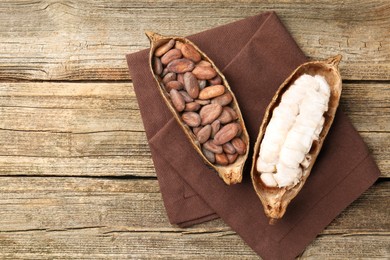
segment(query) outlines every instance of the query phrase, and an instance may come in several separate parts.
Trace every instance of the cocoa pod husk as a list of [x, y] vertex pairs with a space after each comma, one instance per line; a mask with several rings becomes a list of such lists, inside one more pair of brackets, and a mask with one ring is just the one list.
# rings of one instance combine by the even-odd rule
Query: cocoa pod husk
[[[313, 61], [304, 63], [296, 68], [279, 87], [266, 110], [264, 116], [254, 148], [253, 153], [253, 158], [251, 170], [251, 177], [254, 188], [263, 205], [265, 214], [269, 219], [270, 224], [274, 224], [285, 215], [287, 207], [290, 203], [300, 192], [310, 174], [312, 168], [322, 147], [324, 140], [328, 133], [334, 119], [341, 95], [342, 87], [342, 82], [338, 66], [341, 59], [341, 54], [323, 61]], [[316, 75], [322, 75], [326, 80], [330, 88], [330, 98], [328, 104], [328, 110], [324, 115], [325, 121], [321, 132], [318, 139], [313, 142], [312, 148], [306, 156], [310, 156], [310, 163], [304, 167], [302, 176], [297, 184], [290, 187], [267, 187], [261, 180], [260, 175], [257, 171], [256, 167], [260, 146], [267, 127], [272, 116], [273, 109], [278, 106], [282, 95], [297, 78], [303, 74]]]
[[[222, 146], [214, 144], [212, 137], [215, 131], [220, 130], [220, 122], [216, 121], [210, 122], [211, 128], [210, 138], [204, 144], [200, 144], [194, 133], [198, 133], [201, 130], [199, 121], [201, 116], [193, 111], [188, 111], [178, 112], [173, 105], [169, 94], [166, 90], [165, 84], [171, 81], [176, 81], [181, 82], [184, 86], [184, 73], [195, 71], [195, 76], [198, 81], [198, 86], [207, 88], [210, 82], [219, 82], [213, 85], [222, 85], [226, 88], [225, 93], [230, 93], [233, 97], [230, 105], [238, 115], [236, 122], [240, 125], [241, 132], [240, 136], [249, 146], [249, 137], [236, 99], [226, 79], [210, 58], [205, 54], [194, 44], [186, 38], [176, 37], [164, 37], [155, 33], [147, 32], [151, 45], [149, 56], [149, 64], [158, 88], [165, 103], [184, 132], [190, 143], [202, 158], [205, 163], [216, 171], [226, 184], [230, 185], [241, 182], [243, 168], [248, 155], [248, 151], [244, 154], [237, 157], [235, 161], [229, 164], [229, 157], [227, 166], [223, 161], [221, 164], [216, 163], [215, 152], [209, 150], [206, 147], [213, 149], [220, 154], [224, 152]], [[201, 57], [200, 61], [187, 55], [181, 58], [170, 61], [160, 74], [154, 73], [152, 65], [155, 57], [155, 52], [158, 48], [158, 57], [162, 56], [173, 48], [177, 49], [182, 51], [184, 44], [189, 44], [199, 53]], [[201, 100], [194, 96], [192, 97], [185, 91], [180, 89], [179, 93], [183, 98], [186, 104], [193, 102], [199, 103], [200, 106], [208, 106], [211, 99]], [[175, 73], [177, 78], [169, 77], [163, 83], [162, 80], [169, 72]], [[195, 106], [191, 104], [186, 107]], [[219, 156], [219, 160], [224, 156]], [[178, 83], [169, 83], [173, 85]]]

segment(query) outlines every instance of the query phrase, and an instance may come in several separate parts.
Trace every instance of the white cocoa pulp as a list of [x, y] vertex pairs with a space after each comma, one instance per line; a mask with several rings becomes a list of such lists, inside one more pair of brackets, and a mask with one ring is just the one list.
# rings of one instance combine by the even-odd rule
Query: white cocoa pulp
[[271, 118], [268, 124], [261, 144], [256, 167], [264, 184], [269, 187], [292, 187], [300, 181], [303, 171], [310, 163], [310, 157], [308, 155], [314, 140], [318, 140], [323, 127], [325, 119], [323, 115], [328, 109], [328, 105], [330, 94], [330, 88], [324, 77], [319, 75], [312, 76], [305, 73], [297, 79], [282, 96], [279, 105], [273, 109]]

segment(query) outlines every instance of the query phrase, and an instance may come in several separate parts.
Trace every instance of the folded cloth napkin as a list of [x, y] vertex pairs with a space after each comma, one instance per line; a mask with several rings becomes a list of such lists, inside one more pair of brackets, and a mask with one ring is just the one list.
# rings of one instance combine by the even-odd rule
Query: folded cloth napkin
[[[339, 110], [332, 127], [310, 176], [302, 190], [289, 206], [283, 219], [275, 225], [269, 225], [264, 213], [261, 203], [254, 191], [250, 179], [251, 154], [249, 155], [244, 174], [243, 183], [230, 186], [225, 185], [215, 172], [206, 166], [191, 145], [163, 101], [148, 66], [148, 49], [139, 52], [127, 55], [127, 61], [141, 112], [167, 214], [171, 223], [184, 227], [220, 217], [256, 252], [265, 259], [289, 259], [298, 256], [312, 240], [346, 207], [374, 183], [380, 173], [366, 146], [343, 112]], [[268, 12], [207, 31], [188, 37], [194, 42], [211, 58], [224, 74], [237, 98], [250, 136], [252, 149], [266, 108], [278, 87], [293, 70], [307, 59], [274, 12]]]

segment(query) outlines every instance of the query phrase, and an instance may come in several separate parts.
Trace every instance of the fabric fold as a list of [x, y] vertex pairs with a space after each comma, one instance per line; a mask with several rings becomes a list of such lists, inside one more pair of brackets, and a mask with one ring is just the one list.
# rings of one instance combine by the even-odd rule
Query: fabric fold
[[[333, 125], [307, 183], [288, 208], [285, 217], [273, 226], [268, 225], [268, 220], [264, 215], [262, 206], [251, 184], [249, 170], [251, 162], [251, 153], [248, 159], [242, 183], [231, 186], [225, 185], [215, 172], [206, 166], [192, 147], [163, 101], [151, 74], [148, 63], [148, 51], [144, 50], [127, 56], [128, 63], [151, 151], [164, 203], [170, 222], [183, 227], [220, 217], [256, 252], [265, 259], [291, 259], [299, 255], [312, 240], [346, 207], [372, 184], [378, 177], [380, 173], [367, 148], [359, 135], [342, 111], [338, 111]], [[252, 149], [266, 108], [278, 87], [296, 67], [307, 60], [302, 52], [275, 13], [268, 12], [203, 32], [189, 37], [210, 57], [223, 72], [238, 100], [251, 140]]]

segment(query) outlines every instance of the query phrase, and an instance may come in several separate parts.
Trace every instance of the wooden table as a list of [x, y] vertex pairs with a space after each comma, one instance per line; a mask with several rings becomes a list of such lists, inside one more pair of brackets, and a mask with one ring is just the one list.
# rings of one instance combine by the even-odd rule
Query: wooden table
[[258, 2], [245, 0], [213, 1], [60, 1], [2, 0], [0, 4], [0, 253], [0, 259], [73, 258], [155, 258], [257, 258], [256, 254], [220, 219], [185, 229], [172, 226], [167, 220], [133, 88], [124, 57], [125, 54], [148, 47], [148, 42], [143, 32], [147, 28], [163, 33], [187, 35], [266, 11], [275, 10], [305, 53], [314, 60], [340, 53], [344, 56], [341, 66], [344, 90], [340, 104], [368, 145], [383, 174], [377, 183], [337, 217], [307, 248], [301, 257], [310, 259], [373, 258], [390, 258], [389, 186], [390, 160], [390, 1], [291, 1], [275, 0]]

